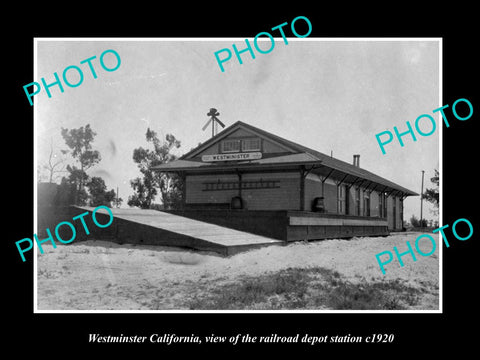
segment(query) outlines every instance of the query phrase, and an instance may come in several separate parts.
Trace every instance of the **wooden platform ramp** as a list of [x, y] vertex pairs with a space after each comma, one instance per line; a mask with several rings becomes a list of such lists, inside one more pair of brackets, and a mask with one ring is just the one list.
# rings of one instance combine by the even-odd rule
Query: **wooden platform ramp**
[[[103, 229], [97, 228], [94, 235], [99, 238], [108, 239], [120, 243], [136, 243], [141, 244], [185, 247], [203, 250], [215, 251], [224, 255], [229, 255], [259, 247], [271, 245], [285, 245], [285, 241], [275, 239], [229, 228], [161, 211], [136, 209], [118, 209], [112, 208], [114, 219], [113, 223], [108, 227]], [[96, 217], [100, 223], [107, 223], [109, 215], [105, 209], [98, 209], [96, 213]], [[94, 207], [77, 207], [85, 211], [93, 212]]]

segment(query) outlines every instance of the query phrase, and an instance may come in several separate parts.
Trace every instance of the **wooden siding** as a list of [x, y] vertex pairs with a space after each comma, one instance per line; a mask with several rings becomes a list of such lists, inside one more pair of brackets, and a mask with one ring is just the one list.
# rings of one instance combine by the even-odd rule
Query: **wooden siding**
[[349, 210], [348, 214], [351, 215], [357, 216], [358, 215], [356, 211], [355, 191], [355, 188], [352, 186], [351, 185], [348, 189], [348, 194], [349, 198], [348, 202], [349, 206]]
[[223, 140], [227, 139], [231, 137], [235, 138], [242, 137], [248, 137], [257, 136], [251, 132], [244, 129], [238, 129], [233, 132], [227, 137], [223, 139], [221, 140]]
[[[401, 200], [397, 197], [388, 196], [387, 199], [387, 211], [388, 229], [391, 230], [402, 230], [403, 226], [402, 221], [401, 222], [402, 216], [400, 210], [400, 202]], [[394, 206], [396, 207], [395, 211], [393, 210]], [[394, 213], [395, 215], [395, 221], [394, 218]]]
[[264, 139], [263, 142], [263, 152], [264, 154], [277, 153], [285, 153], [287, 152], [284, 148], [277, 145]]
[[370, 213], [372, 217], [379, 217], [380, 213], [379, 204], [379, 193], [374, 191], [370, 193], [370, 207], [371, 205]]
[[249, 181], [257, 181], [261, 179], [266, 180], [279, 180], [279, 188], [258, 190], [242, 189], [242, 199], [244, 200], [245, 208], [249, 210], [299, 210], [300, 204], [300, 174], [293, 172], [291, 173], [276, 173], [254, 174], [243, 174], [242, 180]]
[[306, 211], [310, 211], [312, 207], [312, 204], [315, 198], [323, 196], [322, 193], [322, 184], [320, 180], [316, 180], [309, 177], [308, 176], [305, 180], [305, 209]]
[[296, 226], [300, 225], [321, 226], [373, 226], [387, 226], [385, 219], [373, 219], [362, 217], [357, 218], [359, 219], [345, 218], [332, 218], [320, 217], [316, 218], [301, 216], [296, 217], [292, 216], [289, 220], [289, 225]]
[[220, 225], [247, 232], [286, 241], [309, 240], [314, 240], [332, 238], [347, 238], [355, 236], [388, 236], [387, 221], [383, 219], [333, 214], [324, 214], [300, 211], [286, 211], [282, 210], [272, 211], [268, 210], [260, 211], [226, 210], [181, 210], [168, 212], [198, 220]]
[[219, 145], [218, 143], [214, 143], [214, 144], [203, 151], [198, 155], [194, 158], [196, 158], [200, 159], [202, 155], [208, 155], [219, 154]]
[[[388, 196], [387, 201], [387, 222], [389, 230], [402, 230], [403, 227], [402, 218], [401, 198]], [[310, 211], [313, 199], [318, 196], [322, 196], [322, 184], [318, 177], [309, 175], [305, 181], [305, 210]], [[326, 213], [337, 214], [337, 187], [334, 183], [327, 180], [323, 185], [323, 194]], [[356, 198], [356, 186], [351, 186], [348, 195], [348, 201], [349, 211], [348, 215], [357, 216], [364, 216], [364, 205], [365, 188], [360, 188], [360, 213], [358, 213]], [[370, 192], [370, 218], [380, 218], [380, 199], [379, 201], [380, 193], [376, 191]], [[394, 201], [396, 206], [395, 217], [395, 223], [393, 219], [394, 213], [393, 209]]]
[[[247, 173], [242, 175], [242, 182], [269, 181], [276, 180], [275, 188], [242, 188], [241, 193], [245, 210], [300, 210], [300, 172], [266, 172], [264, 173]], [[227, 209], [232, 198], [239, 195], [239, 189], [228, 189], [213, 191], [205, 191], [205, 182], [238, 182], [238, 177], [234, 174], [219, 174], [217, 175], [186, 175], [186, 204], [202, 206], [203, 204], [222, 205]], [[305, 180], [304, 199], [305, 211], [310, 211], [314, 197], [323, 196], [326, 213], [337, 214], [337, 186], [332, 182], [328, 180], [323, 184], [317, 176], [309, 174]], [[403, 229], [400, 197], [387, 196], [387, 222], [389, 230], [395, 231]], [[348, 192], [348, 204], [349, 210], [348, 215], [359, 216], [364, 216], [364, 189], [360, 188], [360, 208], [358, 213], [356, 198], [356, 186], [351, 186]], [[380, 213], [380, 193], [374, 190], [370, 195], [370, 217], [379, 219]], [[393, 209], [395, 203], [396, 208], [395, 213]]]
[[[289, 173], [265, 173], [243, 174], [241, 180], [247, 182], [276, 180], [278, 188], [253, 189], [243, 188], [241, 194], [244, 204], [245, 209], [254, 210], [299, 210], [300, 202], [300, 174], [295, 172]], [[204, 191], [204, 183], [221, 181], [225, 182], [238, 181], [237, 175], [232, 174], [230, 175], [186, 175], [186, 204], [229, 204], [233, 196], [238, 196], [238, 189], [232, 189], [216, 191]]]
[[287, 215], [289, 219], [289, 225], [287, 229], [287, 241], [308, 240], [312, 240], [332, 238], [346, 238], [356, 236], [381, 236], [388, 235], [387, 224], [386, 219], [347, 215], [310, 213], [300, 212], [288, 212]]
[[203, 191], [204, 187], [203, 183], [206, 182], [218, 181], [220, 179], [223, 181], [238, 181], [238, 177], [234, 174], [230, 175], [223, 175], [219, 176], [215, 175], [186, 175], [186, 203], [198, 204], [199, 203], [215, 203], [219, 204], [224, 203], [229, 203], [233, 197], [238, 195], [238, 190], [233, 189], [220, 191]]
[[284, 148], [253, 133], [242, 129], [238, 129], [231, 134], [219, 141], [214, 143], [200, 153], [195, 156], [195, 159], [200, 159], [202, 155], [209, 155], [222, 153], [220, 148], [222, 141], [230, 139], [253, 138], [261, 138], [261, 152], [264, 154], [276, 154], [287, 153], [287, 150]]
[[327, 213], [337, 213], [337, 186], [334, 184], [329, 183], [325, 182], [324, 185], [324, 200], [325, 208]]
[[390, 197], [387, 197], [387, 212], [388, 228], [390, 229], [394, 229], [393, 212], [393, 204], [392, 197], [388, 196]]

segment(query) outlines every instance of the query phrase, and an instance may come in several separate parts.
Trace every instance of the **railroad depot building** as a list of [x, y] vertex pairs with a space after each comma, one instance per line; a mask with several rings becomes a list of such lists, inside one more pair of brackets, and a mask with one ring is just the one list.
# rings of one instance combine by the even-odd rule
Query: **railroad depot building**
[[183, 209], [172, 213], [283, 240], [297, 240], [376, 235], [386, 235], [391, 231], [398, 231], [403, 229], [403, 202], [406, 197], [418, 194], [360, 167], [360, 155], [353, 155], [353, 163], [345, 162], [293, 142], [243, 122], [238, 121], [174, 161], [153, 167], [157, 171], [179, 174], [184, 180]]

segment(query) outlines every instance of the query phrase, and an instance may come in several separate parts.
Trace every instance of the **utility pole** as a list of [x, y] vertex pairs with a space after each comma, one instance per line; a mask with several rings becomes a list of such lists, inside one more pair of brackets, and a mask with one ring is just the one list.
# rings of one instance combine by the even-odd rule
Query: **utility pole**
[[420, 213], [420, 225], [423, 229], [423, 193], [424, 175], [424, 170], [422, 170], [422, 176], [421, 191], [420, 198], [421, 202]]

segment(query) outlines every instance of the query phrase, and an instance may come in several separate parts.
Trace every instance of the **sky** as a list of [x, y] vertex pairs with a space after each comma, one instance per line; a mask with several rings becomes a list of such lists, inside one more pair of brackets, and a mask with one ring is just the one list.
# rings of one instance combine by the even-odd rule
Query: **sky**
[[[228, 126], [239, 120], [324, 153], [351, 163], [354, 154], [360, 154], [360, 166], [420, 194], [423, 169], [425, 173], [424, 188], [433, 186], [430, 180], [439, 165], [440, 114], [431, 112], [441, 106], [440, 87], [440, 44], [438, 39], [360, 39], [288, 38], [288, 46], [280, 36], [271, 52], [263, 55], [254, 49], [255, 59], [247, 52], [241, 54], [243, 65], [236, 58], [231, 45], [236, 43], [238, 50], [245, 48], [245, 38], [219, 39], [64, 39], [36, 39], [36, 60], [33, 81], [40, 82], [43, 77], [47, 84], [54, 82], [54, 71], [61, 78], [64, 69], [71, 65], [81, 67], [84, 77], [83, 82], [77, 87], [64, 86], [63, 94], [57, 86], [50, 87], [51, 99], [43, 89], [34, 99], [34, 108], [37, 143], [36, 161], [40, 165], [48, 161], [51, 142], [57, 156], [67, 147], [60, 133], [62, 127], [70, 129], [89, 124], [97, 134], [92, 145], [102, 156], [101, 162], [87, 171], [90, 176], [102, 176], [109, 190], [118, 188], [125, 207], [129, 196], [134, 194], [129, 181], [141, 175], [131, 156], [135, 148], [148, 146], [144, 136], [148, 126], [162, 138], [171, 132], [182, 144], [175, 154], [181, 155], [211, 137], [211, 129], [201, 130], [209, 118], [206, 113], [213, 107], [219, 111], [219, 119]], [[430, 136], [418, 136], [415, 143], [409, 135], [403, 137], [405, 146], [401, 147], [396, 139], [385, 147], [386, 155], [382, 153], [374, 135], [397, 126], [400, 133], [407, 130], [406, 120], [414, 127], [415, 121], [421, 114], [429, 114], [436, 120], [437, 130]], [[114, 49], [122, 59], [118, 70], [107, 72], [101, 66], [99, 60], [101, 53]], [[420, 196], [406, 198], [404, 205], [404, 219], [408, 221], [413, 213], [420, 217]], [[232, 51], [232, 58], [224, 63], [225, 73], [218, 66], [214, 53], [226, 47]], [[423, 218], [436, 219], [430, 204], [424, 201]], [[98, 76], [94, 79], [87, 65], [79, 62], [96, 55], [92, 63]], [[105, 66], [113, 68], [117, 60], [110, 52], [104, 56]], [[80, 80], [74, 69], [66, 75], [72, 84]], [[425, 133], [432, 128], [427, 121], [418, 124]], [[267, 37], [266, 43], [258, 42], [261, 49], [268, 49], [270, 43]], [[73, 163], [68, 157], [66, 163]]]

